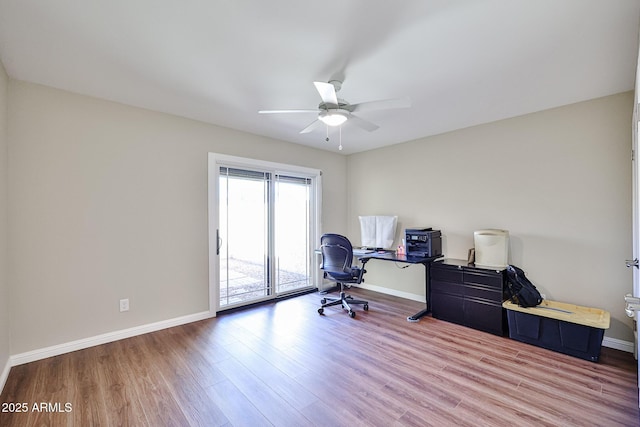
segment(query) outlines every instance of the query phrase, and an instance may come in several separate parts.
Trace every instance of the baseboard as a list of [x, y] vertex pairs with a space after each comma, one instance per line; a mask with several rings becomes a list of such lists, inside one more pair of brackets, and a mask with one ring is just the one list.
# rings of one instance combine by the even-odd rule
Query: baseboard
[[[176, 318], [103, 334], [96, 336], [48, 347], [10, 356], [0, 375], [0, 394], [3, 389], [11, 367], [95, 346], [180, 325], [211, 318], [210, 312], [206, 311]], [[420, 302], [424, 302], [423, 296], [369, 284], [362, 283], [358, 287], [386, 294], [400, 297]], [[602, 346], [627, 352], [634, 353], [634, 343], [604, 336]]]
[[[400, 291], [368, 283], [362, 283], [357, 285], [352, 285], [361, 288], [370, 290], [384, 294], [391, 295], [419, 302], [425, 302], [425, 296]], [[605, 336], [602, 342], [602, 346], [619, 350], [631, 353], [634, 353], [634, 342], [626, 341]]]
[[352, 286], [360, 288], [374, 291], [380, 293], [399, 297], [419, 302], [425, 303], [425, 296], [401, 291], [368, 283], [362, 283]]
[[11, 358], [8, 358], [4, 368], [0, 374], [0, 394], [2, 394], [4, 387], [10, 371], [12, 365], [11, 364]]
[[11, 356], [8, 365], [15, 366], [59, 355], [127, 338], [193, 322], [210, 318], [212, 317], [210, 311], [189, 315], [117, 331], [107, 333], [96, 336], [57, 345], [18, 354]]
[[627, 352], [634, 353], [634, 346], [635, 346], [634, 342], [625, 341], [618, 339], [608, 337], [604, 336], [602, 343], [602, 346], [619, 350]]

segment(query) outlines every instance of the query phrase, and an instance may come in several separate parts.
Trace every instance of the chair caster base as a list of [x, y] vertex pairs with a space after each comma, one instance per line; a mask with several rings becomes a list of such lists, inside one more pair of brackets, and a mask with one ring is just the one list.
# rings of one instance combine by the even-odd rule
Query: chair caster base
[[323, 315], [325, 307], [337, 306], [341, 306], [342, 309], [348, 313], [349, 317], [354, 318], [356, 317], [356, 311], [352, 308], [352, 304], [362, 305], [364, 311], [369, 311], [369, 306], [367, 301], [356, 299], [349, 295], [344, 292], [344, 286], [341, 284], [340, 288], [341, 290], [339, 298], [331, 298], [323, 297], [320, 301], [321, 307], [317, 309], [319, 315]]

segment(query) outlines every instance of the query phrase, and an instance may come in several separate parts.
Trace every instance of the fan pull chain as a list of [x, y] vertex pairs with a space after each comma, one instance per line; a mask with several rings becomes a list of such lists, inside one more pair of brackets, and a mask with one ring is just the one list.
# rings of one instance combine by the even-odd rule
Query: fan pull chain
[[326, 125], [326, 142], [329, 142], [329, 127], [330, 126]]
[[339, 126], [339, 149], [341, 152], [343, 148], [342, 143], [342, 126]]

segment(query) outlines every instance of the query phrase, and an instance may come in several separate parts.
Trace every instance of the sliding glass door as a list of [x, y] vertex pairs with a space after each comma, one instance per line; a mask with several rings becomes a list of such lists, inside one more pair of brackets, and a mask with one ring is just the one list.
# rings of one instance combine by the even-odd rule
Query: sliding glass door
[[288, 293], [304, 291], [314, 286], [312, 262], [313, 251], [317, 243], [317, 192], [319, 172], [312, 171], [286, 170], [280, 165], [275, 169], [271, 163], [247, 161], [243, 165], [236, 157], [229, 160], [226, 155], [215, 163], [215, 205], [210, 205], [217, 215], [209, 221], [215, 221], [215, 245], [216, 255], [213, 260], [217, 271], [214, 285], [218, 295], [217, 307], [222, 310], [276, 297]]
[[220, 167], [219, 188], [220, 290], [220, 307], [252, 302], [262, 299], [270, 294], [268, 243], [269, 227], [269, 185], [270, 177], [268, 173], [232, 168]]
[[311, 256], [311, 219], [310, 212], [312, 179], [282, 175], [276, 175], [275, 186], [275, 209], [274, 228], [276, 293], [284, 293], [311, 286], [310, 262]]

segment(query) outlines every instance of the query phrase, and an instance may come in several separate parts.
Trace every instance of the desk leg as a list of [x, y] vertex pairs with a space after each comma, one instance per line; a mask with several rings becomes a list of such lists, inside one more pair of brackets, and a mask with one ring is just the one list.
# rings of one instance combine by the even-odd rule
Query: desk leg
[[425, 286], [426, 304], [426, 308], [415, 314], [411, 316], [407, 317], [407, 321], [412, 322], [419, 322], [420, 318], [430, 313], [431, 311], [431, 305], [430, 282], [430, 262], [424, 263], [425, 269]]

